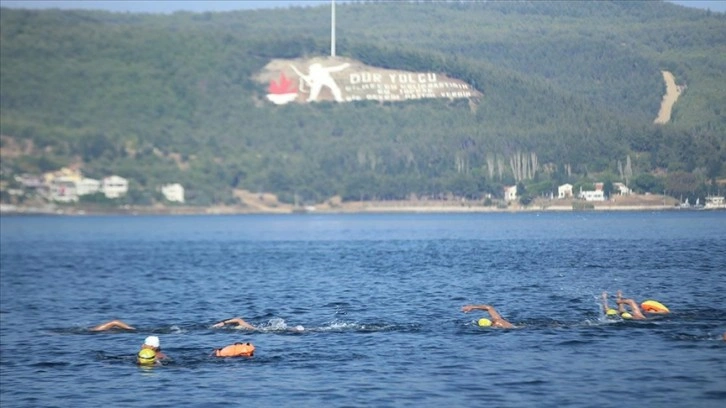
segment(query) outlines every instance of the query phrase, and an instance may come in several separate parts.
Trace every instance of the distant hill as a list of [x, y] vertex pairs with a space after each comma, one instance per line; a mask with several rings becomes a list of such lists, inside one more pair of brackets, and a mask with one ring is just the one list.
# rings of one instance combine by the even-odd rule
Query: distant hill
[[[344, 200], [403, 199], [412, 195], [438, 197], [449, 195], [474, 199], [502, 195], [502, 186], [518, 183], [530, 195], [546, 194], [563, 182], [626, 181], [637, 191], [667, 192], [673, 196], [703, 194], [726, 175], [726, 15], [689, 9], [662, 2], [534, 2], [467, 3], [385, 2], [344, 3], [337, 6], [337, 55], [384, 69], [437, 73], [466, 82], [483, 95], [474, 99], [427, 99], [405, 102], [370, 101], [277, 106], [264, 98], [269, 89], [254, 78], [273, 59], [311, 58], [330, 54], [330, 11], [327, 6], [218, 13], [128, 14], [87, 11], [35, 11], [2, 9], [0, 16], [0, 128], [3, 157], [0, 177], [11, 187], [14, 174], [43, 172], [74, 163], [92, 178], [114, 173], [132, 180], [132, 203], [153, 203], [160, 184], [179, 182], [185, 186], [190, 204], [235, 203], [234, 190], [275, 193], [284, 202], [316, 203], [338, 195]], [[670, 72], [682, 91], [666, 124], [654, 124], [666, 87], [662, 71]]]

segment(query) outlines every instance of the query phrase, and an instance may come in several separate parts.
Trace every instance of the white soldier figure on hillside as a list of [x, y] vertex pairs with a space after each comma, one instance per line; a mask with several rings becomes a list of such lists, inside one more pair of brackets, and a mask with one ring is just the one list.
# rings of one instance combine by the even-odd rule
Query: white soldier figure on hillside
[[309, 74], [307, 75], [300, 72], [295, 66], [291, 65], [291, 67], [299, 76], [302, 80], [304, 80], [300, 82], [301, 92], [304, 92], [302, 85], [303, 81], [307, 84], [311, 90], [307, 101], [309, 102], [316, 101], [323, 86], [330, 88], [334, 98], [338, 102], [343, 102], [343, 100], [340, 89], [335, 81], [330, 74], [333, 72], [339, 72], [349, 67], [350, 63], [345, 63], [337, 66], [329, 67], [324, 67], [318, 63], [314, 63], [309, 66]]

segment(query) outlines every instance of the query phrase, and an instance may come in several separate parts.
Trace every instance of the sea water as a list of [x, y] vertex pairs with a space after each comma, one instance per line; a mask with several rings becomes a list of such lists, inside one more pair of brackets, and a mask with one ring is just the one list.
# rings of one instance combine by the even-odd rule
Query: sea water
[[[610, 212], [555, 213], [183, 216], [1, 216], [0, 226], [0, 407], [184, 406], [325, 407], [535, 407], [592, 406], [723, 407], [726, 400], [726, 244], [726, 211]], [[643, 321], [606, 320], [601, 313], [600, 294], [608, 290], [612, 307], [617, 290], [638, 301], [654, 299], [667, 305], [673, 313]], [[170, 362], [150, 369], [136, 366], [134, 356], [146, 335], [158, 335]], [[518, 328], [508, 330], [476, 327], [483, 312], [461, 313], [465, 304], [491, 304]], [[253, 358], [221, 359], [210, 356], [213, 349], [236, 342], [252, 342], [257, 349]], [[137, 327], [136, 331], [89, 332], [88, 327], [117, 318]], [[216, 321], [239, 316], [260, 328], [255, 331], [211, 327]]]

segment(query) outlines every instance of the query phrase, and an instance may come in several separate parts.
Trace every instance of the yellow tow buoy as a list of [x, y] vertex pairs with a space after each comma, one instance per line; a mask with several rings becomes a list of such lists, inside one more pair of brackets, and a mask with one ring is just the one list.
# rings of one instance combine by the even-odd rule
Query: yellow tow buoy
[[137, 356], [137, 363], [144, 366], [153, 365], [156, 360], [156, 355], [155, 351], [150, 349], [145, 348], [140, 350]]

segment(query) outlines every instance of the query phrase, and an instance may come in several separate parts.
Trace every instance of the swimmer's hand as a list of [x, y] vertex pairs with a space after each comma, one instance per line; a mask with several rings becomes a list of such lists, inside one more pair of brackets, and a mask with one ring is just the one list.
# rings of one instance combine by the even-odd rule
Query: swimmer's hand
[[214, 328], [219, 328], [225, 326], [225, 322], [227, 321], [221, 321], [211, 326]]

